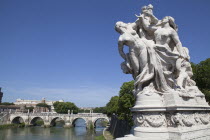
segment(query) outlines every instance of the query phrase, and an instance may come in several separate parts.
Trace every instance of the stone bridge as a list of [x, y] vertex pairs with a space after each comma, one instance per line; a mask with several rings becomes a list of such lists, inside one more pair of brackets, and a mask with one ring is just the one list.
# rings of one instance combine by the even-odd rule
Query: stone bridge
[[47, 127], [54, 126], [57, 119], [63, 120], [65, 124], [64, 127], [70, 127], [75, 126], [75, 121], [78, 119], [82, 119], [85, 121], [87, 129], [88, 128], [89, 128], [91, 124], [95, 127], [96, 125], [96, 121], [100, 119], [106, 119], [109, 123], [109, 117], [108, 119], [107, 115], [100, 113], [88, 113], [70, 114], [60, 114], [47, 112], [45, 113], [14, 113], [10, 114], [9, 120], [8, 123], [25, 123], [25, 125], [35, 125], [35, 123], [39, 118], [39, 120], [42, 119], [44, 123], [44, 126]]

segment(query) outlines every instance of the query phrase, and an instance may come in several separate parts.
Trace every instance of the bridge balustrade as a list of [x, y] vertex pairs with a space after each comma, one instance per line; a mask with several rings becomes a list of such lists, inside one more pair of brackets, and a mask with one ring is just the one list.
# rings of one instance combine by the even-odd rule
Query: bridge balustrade
[[95, 113], [85, 114], [79, 113], [81, 114], [65, 114], [51, 113], [45, 112], [47, 113], [21, 113], [17, 112], [15, 113], [11, 113], [19, 116], [58, 116], [73, 117], [107, 117], [107, 115], [105, 114]]

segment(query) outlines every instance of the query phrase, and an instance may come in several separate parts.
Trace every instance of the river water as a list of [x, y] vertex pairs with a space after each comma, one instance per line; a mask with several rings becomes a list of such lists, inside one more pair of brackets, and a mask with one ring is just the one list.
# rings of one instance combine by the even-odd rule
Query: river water
[[44, 128], [36, 126], [36, 127], [15, 128], [3, 129], [0, 130], [0, 140], [94, 140], [94, 137], [97, 136], [102, 135], [104, 127], [98, 126], [92, 131], [86, 129], [85, 124], [82, 124], [82, 121], [78, 121], [76, 124], [76, 127], [68, 129], [61, 127], [58, 126], [49, 128]]

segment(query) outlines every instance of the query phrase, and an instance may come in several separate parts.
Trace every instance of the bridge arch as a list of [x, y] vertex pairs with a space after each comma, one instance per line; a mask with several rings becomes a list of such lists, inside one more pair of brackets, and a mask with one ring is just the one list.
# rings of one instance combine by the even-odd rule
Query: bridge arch
[[63, 121], [64, 123], [63, 125], [65, 125], [65, 121], [63, 118], [60, 117], [56, 117], [52, 119], [50, 123], [50, 126], [55, 126], [56, 124], [56, 120], [59, 119]]
[[75, 122], [79, 119], [81, 119], [85, 121], [86, 128], [87, 126], [87, 122], [85, 118], [79, 117], [80, 118], [75, 118], [72, 122], [72, 126], [75, 127]]
[[[30, 125], [35, 125], [33, 126], [38, 125], [43, 125], [44, 123], [44, 122], [43, 118], [39, 117], [34, 117], [32, 120], [31, 118]], [[43, 121], [43, 124], [37, 124], [36, 125], [37, 121]]]
[[106, 120], [109, 124], [109, 119], [101, 117], [97, 118], [93, 121], [94, 128], [95, 126], [96, 128], [96, 122], [99, 120]]
[[12, 125], [13, 124], [18, 124], [25, 123], [23, 118], [19, 116], [17, 116], [15, 117], [11, 120]]

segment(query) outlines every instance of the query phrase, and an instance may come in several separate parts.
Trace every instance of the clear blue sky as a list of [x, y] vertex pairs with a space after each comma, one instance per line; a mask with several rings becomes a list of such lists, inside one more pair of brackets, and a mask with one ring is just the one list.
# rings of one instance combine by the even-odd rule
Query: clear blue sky
[[115, 32], [114, 26], [117, 21], [132, 22], [136, 20], [135, 14], [139, 14], [141, 6], [153, 4], [155, 16], [161, 19], [165, 16], [173, 16], [179, 28], [178, 34], [183, 45], [189, 48], [191, 57], [191, 61], [197, 63], [210, 57], [210, 47], [209, 43], [210, 39], [210, 0], [112, 0], [0, 0], [0, 80], [0, 84], [4, 93], [3, 101], [14, 102], [17, 98], [28, 99], [40, 99], [45, 96], [47, 100], [57, 100], [62, 99], [76, 103], [78, 107], [87, 106], [104, 106], [112, 96], [118, 95], [118, 92], [123, 82], [132, 80], [131, 75], [127, 75], [123, 74], [120, 68], [120, 63], [124, 60], [118, 55], [117, 42], [119, 34]]

